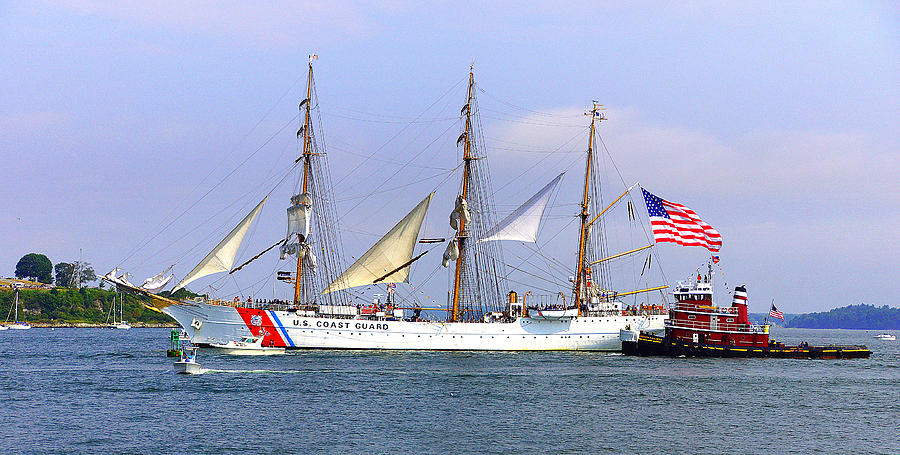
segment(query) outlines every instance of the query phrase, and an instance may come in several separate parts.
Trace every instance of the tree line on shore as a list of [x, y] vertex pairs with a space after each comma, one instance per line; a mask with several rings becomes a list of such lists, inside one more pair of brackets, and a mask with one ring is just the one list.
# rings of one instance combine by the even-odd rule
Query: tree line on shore
[[876, 330], [900, 330], [900, 308], [894, 308], [884, 305], [880, 307], [866, 304], [857, 304], [834, 309], [824, 312], [801, 314], [790, 320], [788, 327], [797, 328], [830, 329], [853, 329]]
[[[161, 324], [174, 322], [169, 316], [149, 309], [142, 305], [149, 302], [146, 297], [127, 294], [118, 294], [114, 291], [95, 288], [81, 287], [83, 288], [55, 288], [48, 290], [19, 290], [19, 318], [32, 323], [57, 323], [74, 324], [78, 323], [103, 324], [111, 321], [111, 312], [118, 299], [122, 297], [124, 301], [123, 310], [124, 319], [130, 322]], [[13, 290], [0, 290], [0, 312], [4, 317], [10, 313], [15, 298]]]
[[[15, 270], [16, 278], [57, 286], [50, 289], [19, 289], [19, 317], [33, 323], [64, 324], [105, 324], [111, 320], [111, 312], [116, 301], [123, 299], [123, 319], [132, 322], [155, 324], [169, 324], [175, 322], [169, 316], [146, 308], [144, 304], [149, 302], [149, 297], [126, 293], [118, 294], [115, 289], [104, 289], [106, 283], [100, 279], [97, 287], [86, 287], [85, 284], [97, 282], [98, 278], [90, 263], [81, 261], [61, 262], [54, 265], [46, 255], [38, 253], [28, 253], [17, 262]], [[0, 289], [0, 319], [10, 314], [15, 298], [15, 291], [11, 289]], [[173, 298], [193, 296], [188, 290], [180, 290]]]

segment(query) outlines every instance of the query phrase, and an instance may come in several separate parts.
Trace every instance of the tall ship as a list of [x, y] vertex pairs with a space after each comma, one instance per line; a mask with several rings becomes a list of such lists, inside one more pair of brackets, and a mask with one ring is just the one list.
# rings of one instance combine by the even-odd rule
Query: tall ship
[[[627, 326], [651, 332], [664, 330], [665, 310], [663, 304], [625, 308], [622, 297], [665, 289], [665, 285], [623, 292], [612, 291], [603, 267], [612, 260], [649, 247], [613, 254], [605, 249], [600, 217], [629, 194], [631, 187], [608, 206], [601, 206], [594, 137], [597, 122], [604, 120], [598, 103], [592, 104], [582, 187], [578, 203], [575, 269], [568, 292], [538, 296], [526, 289], [511, 289], [506, 278], [501, 241], [534, 242], [546, 208], [562, 177], [561, 173], [505, 218], [496, 221], [487, 163], [480, 139], [474, 72], [470, 68], [466, 100], [459, 114], [462, 128], [455, 145], [461, 150], [461, 178], [450, 218], [452, 238], [419, 238], [434, 193], [428, 194], [349, 267], [344, 267], [342, 244], [323, 143], [317, 139], [312, 116], [315, 98], [311, 58], [305, 98], [300, 105], [302, 123], [296, 135], [302, 151], [296, 162], [299, 183], [287, 209], [288, 226], [285, 238], [235, 268], [235, 256], [243, 238], [269, 196], [264, 197], [174, 288], [173, 292], [202, 277], [215, 273], [234, 273], [268, 251], [276, 249], [293, 263], [289, 272], [279, 272], [279, 279], [293, 285], [293, 300], [265, 302], [204, 298], [177, 300], [158, 294], [171, 277], [163, 273], [147, 280], [144, 286], [133, 286], [117, 269], [103, 277], [121, 288], [151, 296], [151, 307], [173, 317], [199, 346], [219, 345], [251, 336], [262, 338], [262, 346], [304, 349], [473, 350], [585, 350], [620, 351], [620, 331]], [[395, 287], [409, 282], [411, 265], [431, 250], [416, 252], [417, 245], [440, 244], [449, 278], [446, 305], [428, 307], [396, 298]], [[382, 286], [385, 292], [374, 299], [361, 298], [353, 289]]]

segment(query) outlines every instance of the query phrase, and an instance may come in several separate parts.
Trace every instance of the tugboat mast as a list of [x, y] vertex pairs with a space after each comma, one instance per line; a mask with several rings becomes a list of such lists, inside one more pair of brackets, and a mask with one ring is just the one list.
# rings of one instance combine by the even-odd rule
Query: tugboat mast
[[[303, 171], [302, 194], [308, 192], [308, 182], [310, 170], [311, 142], [310, 131], [312, 84], [313, 73], [312, 64], [312, 57], [310, 57], [308, 67], [308, 82], [305, 103], [305, 111], [303, 131], [303, 152], [302, 156], [303, 162]], [[303, 254], [297, 254], [297, 262], [295, 279], [294, 300], [295, 305], [299, 305], [301, 298], [301, 290], [302, 282], [301, 275], [303, 268]]]
[[590, 114], [591, 118], [590, 130], [586, 160], [586, 166], [583, 197], [581, 204], [581, 211], [580, 216], [581, 220], [578, 252], [577, 256], [576, 271], [575, 293], [574, 300], [578, 308], [578, 315], [581, 315], [583, 299], [582, 287], [585, 280], [584, 275], [588, 265], [585, 260], [585, 250], [587, 239], [587, 231], [590, 225], [588, 221], [589, 188], [592, 170], [593, 148], [593, 143], [595, 131], [595, 123], [596, 119], [605, 120], [599, 112], [603, 107], [594, 101]]
[[[471, 155], [470, 130], [471, 128], [471, 102], [474, 83], [474, 63], [470, 68], [467, 96], [467, 101], [465, 107], [465, 114], [466, 114], [464, 135], [464, 165], [461, 196], [464, 201], [468, 198], [468, 190], [471, 162], [474, 158]], [[465, 240], [468, 236], [465, 219], [460, 216], [459, 223], [459, 229], [457, 232], [456, 238], [459, 254], [456, 260], [454, 282], [452, 309], [450, 316], [450, 322], [457, 322], [459, 319], [459, 308], [461, 277], [463, 267]]]

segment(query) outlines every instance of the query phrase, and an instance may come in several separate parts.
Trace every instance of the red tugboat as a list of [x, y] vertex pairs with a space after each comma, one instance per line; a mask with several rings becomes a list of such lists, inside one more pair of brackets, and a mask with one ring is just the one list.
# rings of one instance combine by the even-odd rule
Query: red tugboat
[[712, 267], [710, 263], [707, 276], [698, 275], [696, 281], [679, 282], [675, 292], [675, 304], [670, 307], [669, 318], [665, 322], [665, 335], [659, 336], [644, 332], [622, 331], [623, 352], [627, 355], [656, 356], [721, 357], [763, 357], [831, 359], [868, 358], [872, 352], [865, 346], [858, 345], [846, 346], [810, 346], [805, 342], [797, 346], [787, 346], [769, 339], [769, 325], [751, 324], [748, 316], [746, 287], [736, 286], [731, 307], [720, 308], [713, 305]]

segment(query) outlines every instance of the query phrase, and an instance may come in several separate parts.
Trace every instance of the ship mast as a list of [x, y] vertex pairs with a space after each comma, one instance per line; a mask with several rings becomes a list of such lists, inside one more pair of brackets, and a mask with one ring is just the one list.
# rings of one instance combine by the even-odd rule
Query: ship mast
[[[308, 192], [308, 182], [310, 170], [311, 144], [310, 130], [312, 85], [313, 72], [312, 65], [312, 58], [310, 58], [308, 69], [308, 80], [306, 97], [305, 102], [305, 111], [303, 131], [303, 152], [302, 156], [303, 162], [303, 172], [302, 193]], [[294, 300], [295, 306], [300, 304], [302, 280], [301, 275], [303, 268], [303, 254], [297, 254], [297, 262], [295, 279]]]
[[583, 196], [580, 216], [581, 220], [578, 252], [577, 256], [576, 271], [575, 293], [574, 300], [577, 305], [580, 317], [583, 300], [583, 295], [582, 288], [585, 281], [585, 274], [587, 265], [585, 259], [585, 251], [590, 223], [588, 221], [589, 213], [588, 208], [589, 202], [589, 190], [592, 168], [594, 137], [596, 120], [606, 120], [599, 112], [602, 107], [594, 101], [590, 114], [591, 118], [590, 130], [586, 160], [586, 165]]
[[[463, 134], [464, 140], [464, 156], [463, 154], [464, 165], [461, 196], [464, 201], [468, 198], [468, 188], [471, 169], [471, 162], [474, 158], [471, 155], [471, 144], [470, 140], [471, 120], [471, 104], [474, 81], [474, 63], [470, 68], [467, 96], [467, 101], [465, 107], [465, 129]], [[454, 280], [452, 311], [450, 315], [450, 322], [457, 322], [459, 318], [459, 308], [461, 277], [463, 267], [465, 240], [468, 236], [465, 219], [460, 216], [459, 223], [459, 228], [457, 232], [456, 238], [459, 254], [456, 260]]]

